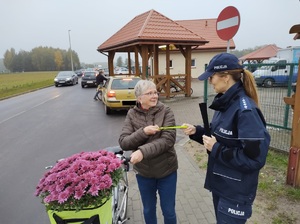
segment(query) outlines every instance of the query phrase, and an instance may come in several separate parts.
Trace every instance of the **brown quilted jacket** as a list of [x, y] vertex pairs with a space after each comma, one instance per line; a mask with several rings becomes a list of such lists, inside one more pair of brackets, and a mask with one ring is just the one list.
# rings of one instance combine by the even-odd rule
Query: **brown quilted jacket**
[[158, 102], [156, 106], [146, 111], [136, 106], [128, 111], [119, 140], [120, 147], [126, 151], [130, 150], [134, 151], [140, 149], [144, 157], [141, 162], [134, 165], [134, 169], [142, 176], [150, 178], [161, 178], [170, 174], [178, 169], [178, 161], [174, 146], [176, 139], [176, 130], [164, 130], [159, 132], [154, 135], [149, 136], [144, 133], [143, 128], [148, 125], [169, 126], [175, 126], [175, 120], [174, 115], [169, 107], [160, 102]]

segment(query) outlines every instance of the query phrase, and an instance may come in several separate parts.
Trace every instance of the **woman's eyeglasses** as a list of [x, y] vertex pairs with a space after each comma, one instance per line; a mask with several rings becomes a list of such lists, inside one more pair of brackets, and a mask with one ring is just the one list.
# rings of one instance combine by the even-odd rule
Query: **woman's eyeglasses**
[[143, 95], [152, 96], [150, 97], [157, 95], [158, 97], [159, 93], [157, 92], [150, 92], [142, 94]]

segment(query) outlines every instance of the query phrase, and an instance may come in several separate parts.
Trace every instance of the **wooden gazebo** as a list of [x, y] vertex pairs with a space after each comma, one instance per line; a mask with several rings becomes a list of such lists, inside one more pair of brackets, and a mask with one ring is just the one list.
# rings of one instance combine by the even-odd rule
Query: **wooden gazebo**
[[[149, 11], [137, 16], [128, 23], [116, 33], [98, 47], [97, 51], [108, 56], [108, 67], [110, 75], [114, 75], [114, 66], [113, 62], [116, 53], [127, 53], [128, 57], [128, 61], [129, 75], [138, 75], [145, 79], [153, 79], [157, 86], [157, 90], [161, 92], [161, 96], [165, 96], [168, 98], [174, 94], [185, 94], [185, 96], [191, 96], [191, 54], [193, 49], [208, 42], [197, 34], [161, 14], [154, 10]], [[170, 51], [179, 51], [184, 56], [185, 64], [185, 74], [181, 74], [171, 75], [169, 62], [170, 60]], [[159, 74], [159, 53], [164, 51], [166, 68], [165, 74]], [[178, 86], [181, 90], [180, 92], [174, 93], [169, 92], [171, 84]], [[152, 66], [153, 70], [151, 75], [148, 74], [149, 59], [152, 59]], [[134, 56], [134, 65], [131, 64], [131, 52]], [[141, 72], [139, 60], [141, 57]], [[135, 67], [133, 74], [132, 67], [133, 66]], [[183, 83], [178, 81], [179, 79], [184, 81]]]

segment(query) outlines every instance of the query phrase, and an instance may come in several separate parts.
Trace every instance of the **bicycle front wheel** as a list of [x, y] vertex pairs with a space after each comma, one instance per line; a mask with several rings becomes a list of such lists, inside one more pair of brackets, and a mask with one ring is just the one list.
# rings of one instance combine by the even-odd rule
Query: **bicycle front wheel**
[[115, 196], [114, 194], [115, 200], [115, 208], [113, 220], [113, 224], [124, 223], [124, 221], [126, 218], [127, 213], [128, 193], [128, 184], [127, 173], [128, 172], [124, 171], [123, 176], [119, 182], [118, 185], [115, 190]]

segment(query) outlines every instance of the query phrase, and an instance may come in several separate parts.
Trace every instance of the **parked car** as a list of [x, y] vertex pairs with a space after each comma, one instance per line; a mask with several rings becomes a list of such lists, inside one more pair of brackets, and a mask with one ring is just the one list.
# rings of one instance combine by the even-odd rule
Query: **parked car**
[[71, 71], [62, 71], [57, 74], [57, 75], [54, 79], [54, 84], [56, 87], [66, 85], [73, 85], [78, 84], [78, 77], [75, 72]]
[[87, 87], [97, 87], [96, 78], [96, 74], [99, 72], [95, 71], [85, 71], [82, 76], [81, 81], [81, 86], [82, 88]]
[[140, 77], [130, 76], [124, 77], [126, 76], [110, 76], [106, 82], [102, 89], [102, 101], [104, 104], [105, 111], [108, 116], [114, 110], [127, 110], [136, 105], [136, 98], [134, 92], [134, 88], [137, 82], [142, 79]]
[[117, 69], [116, 67], [114, 73], [117, 74], [129, 74], [129, 70], [127, 68], [123, 67], [118, 67]]

